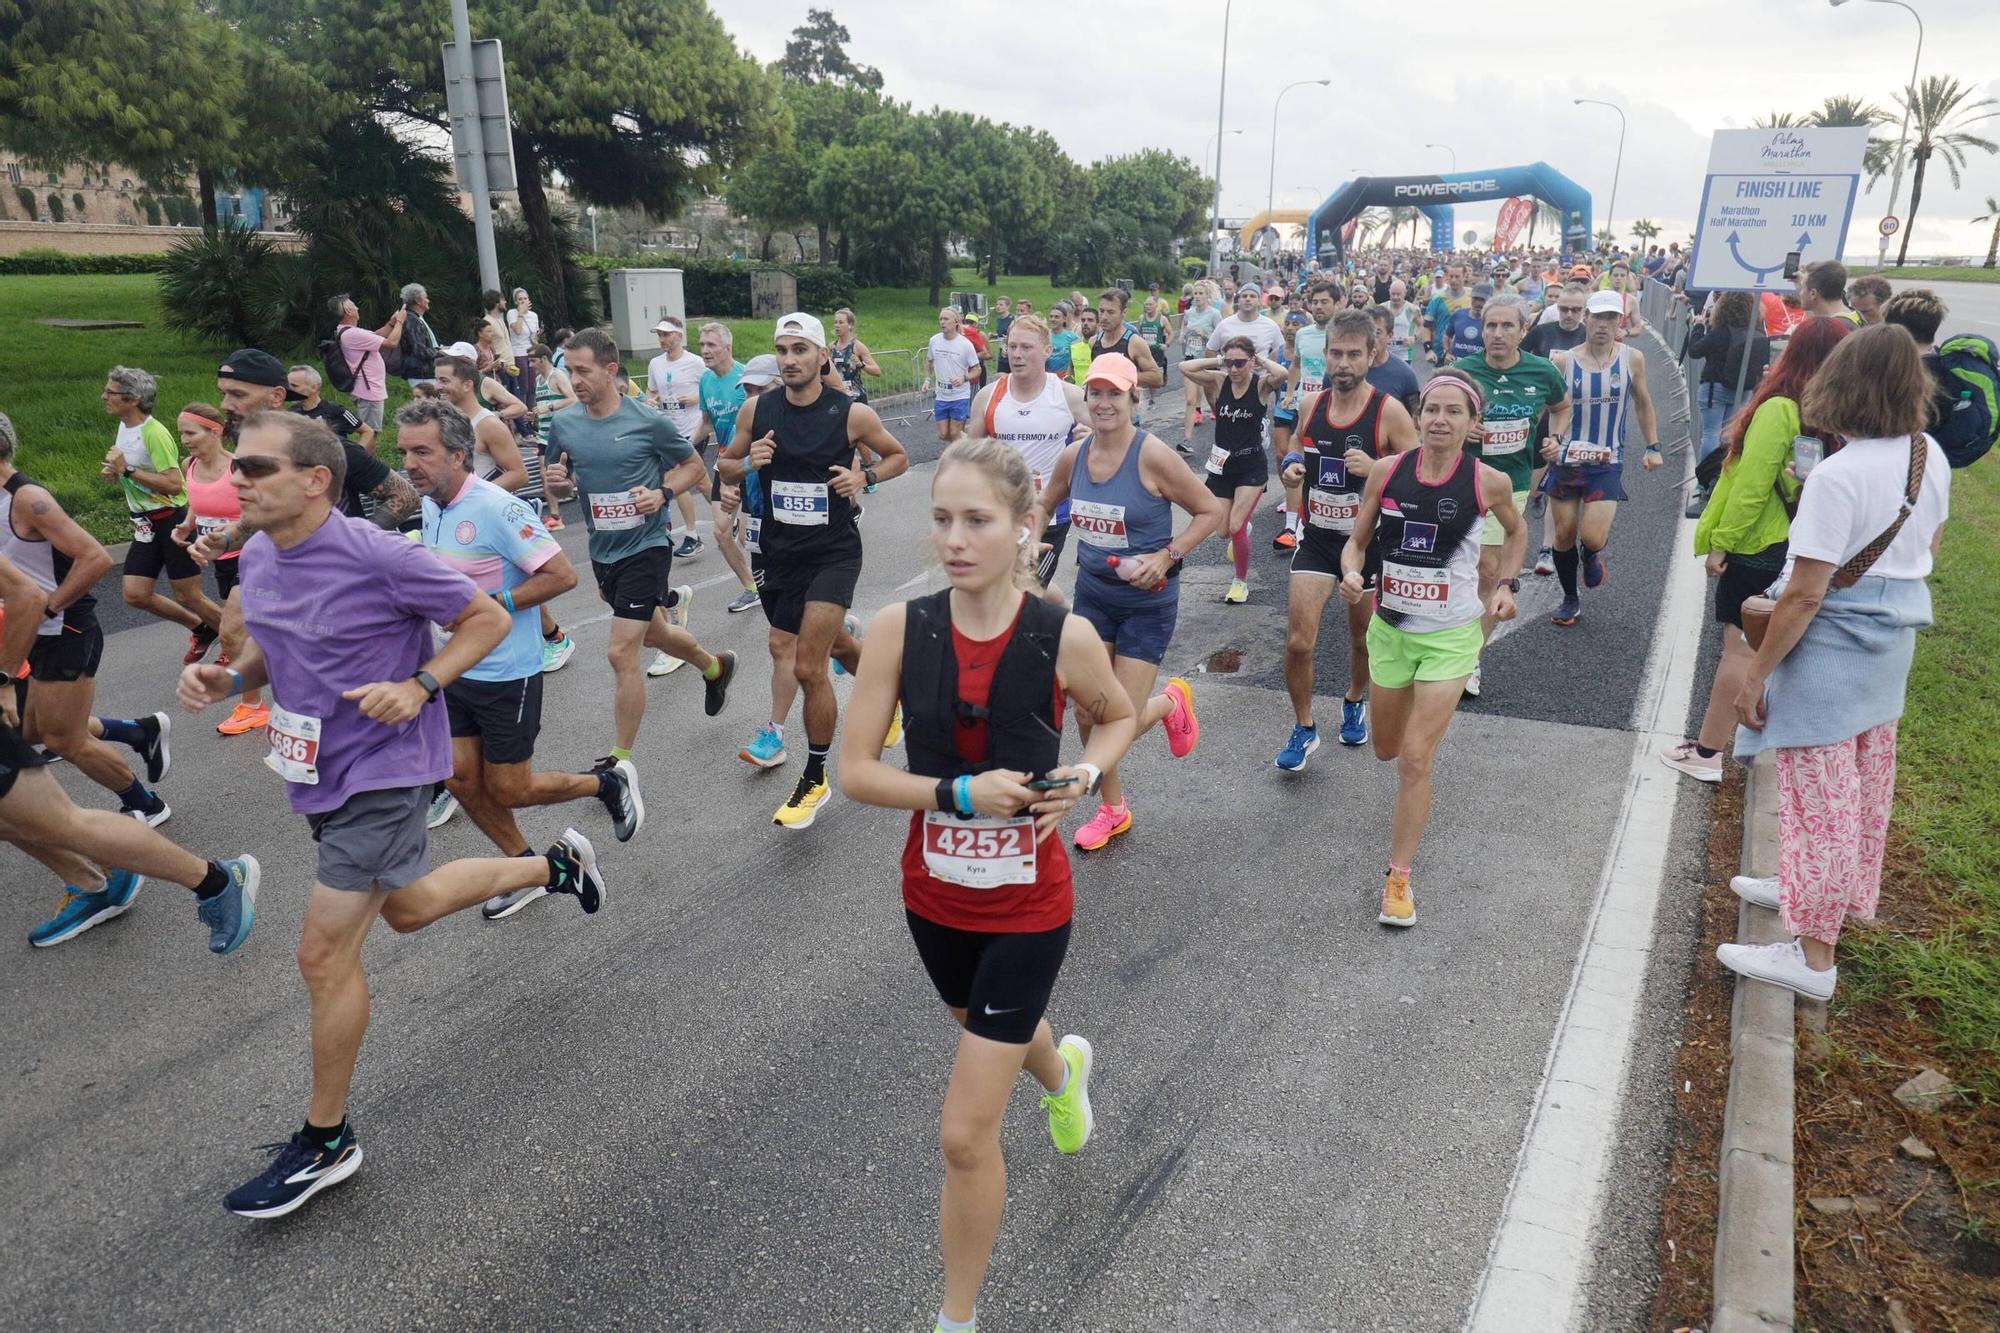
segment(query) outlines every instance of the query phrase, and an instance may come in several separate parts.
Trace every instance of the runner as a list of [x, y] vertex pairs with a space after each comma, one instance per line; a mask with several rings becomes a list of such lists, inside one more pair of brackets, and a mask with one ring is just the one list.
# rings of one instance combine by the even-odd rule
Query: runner
[[[1146, 345], [1155, 363], [1161, 370], [1163, 388], [1166, 383], [1165, 377], [1169, 364], [1167, 348], [1174, 338], [1174, 320], [1164, 301], [1158, 294], [1156, 288], [1143, 305], [1138, 326], [1139, 337]], [[1157, 390], [1149, 390], [1146, 401], [1148, 408], [1153, 406], [1157, 397]]]
[[1051, 331], [1051, 348], [1049, 357], [1045, 363], [1047, 370], [1067, 382], [1073, 382], [1071, 348], [1079, 337], [1069, 326], [1070, 309], [1065, 303], [1058, 302], [1050, 308], [1048, 321]]
[[[178, 691], [183, 707], [200, 709], [268, 679], [274, 695], [269, 764], [285, 780], [289, 804], [311, 824], [319, 852], [297, 957], [312, 1003], [313, 1093], [304, 1123], [267, 1168], [226, 1197], [228, 1211], [251, 1218], [281, 1217], [358, 1169], [363, 1155], [345, 1115], [348, 1091], [368, 1016], [362, 945], [377, 915], [399, 932], [412, 932], [498, 892], [539, 884], [577, 896], [586, 912], [597, 911], [605, 890], [588, 840], [570, 830], [541, 857], [461, 860], [428, 870], [424, 824], [432, 783], [450, 776], [447, 716], [438, 692], [502, 643], [511, 626], [505, 610], [415, 544], [333, 512], [344, 461], [337, 439], [322, 424], [268, 410], [245, 421], [232, 466], [246, 521], [258, 530], [241, 554], [242, 602], [252, 641], [234, 668], [198, 664], [184, 669]], [[452, 631], [443, 648], [431, 654], [433, 623]]]
[[[706, 323], [699, 333], [700, 354], [705, 367], [698, 389], [701, 418], [691, 443], [706, 467], [710, 465], [709, 446], [716, 443], [725, 450], [733, 437], [737, 414], [747, 396], [742, 386], [744, 370], [733, 355], [733, 334], [724, 324]], [[736, 534], [736, 512], [725, 515], [718, 509], [722, 486], [719, 470], [714, 472], [707, 495], [716, 545], [740, 585], [739, 594], [725, 609], [730, 613], [742, 613], [761, 605], [749, 558]], [[866, 358], [865, 346], [859, 354]]]
[[[1284, 772], [1300, 772], [1320, 744], [1313, 708], [1316, 650], [1325, 606], [1341, 578], [1341, 557], [1359, 510], [1360, 492], [1379, 461], [1416, 447], [1415, 425], [1400, 401], [1369, 382], [1364, 369], [1385, 344], [1378, 319], [1343, 310], [1333, 319], [1325, 349], [1330, 385], [1304, 402], [1297, 450], [1283, 457], [1282, 467], [1305, 492], [1308, 518], [1292, 561], [1288, 583], [1285, 680], [1296, 718], [1292, 735], [1273, 763]], [[1369, 676], [1368, 656], [1369, 600], [1361, 599], [1348, 603], [1349, 670], [1339, 735], [1342, 745], [1357, 747], [1368, 740], [1365, 692]], [[1361, 571], [1364, 586], [1371, 591], [1379, 585], [1380, 551], [1371, 545]]]
[[[1104, 641], [1137, 717], [1135, 736], [1165, 722], [1171, 754], [1184, 758], [1200, 738], [1189, 683], [1175, 676], [1158, 696], [1151, 693], [1178, 617], [1180, 563], [1224, 521], [1225, 509], [1170, 448], [1131, 423], [1138, 398], [1138, 368], [1115, 352], [1094, 360], [1085, 389], [1092, 436], [1065, 449], [1034, 509], [1037, 524], [1069, 499], [1078, 546], [1074, 607]], [[1106, 767], [1099, 810], [1073, 836], [1078, 849], [1094, 852], [1133, 826], [1114, 765]], [[1171, 531], [1176, 505], [1191, 516], [1178, 538]], [[1079, 714], [1079, 729], [1089, 744], [1089, 722]]]
[[[1478, 387], [1484, 413], [1474, 442], [1468, 445], [1469, 455], [1504, 472], [1514, 484], [1513, 507], [1521, 511], [1528, 501], [1538, 449], [1531, 447], [1531, 437], [1545, 418], [1547, 436], [1562, 440], [1568, 433], [1571, 412], [1566, 378], [1551, 361], [1518, 351], [1525, 329], [1525, 303], [1517, 296], [1495, 297], [1484, 306], [1483, 353], [1455, 361], [1451, 367]], [[1520, 564], [1506, 565], [1501, 552], [1507, 533], [1497, 517], [1490, 516], [1483, 530], [1479, 563], [1479, 602], [1490, 605], [1503, 574], [1513, 584]], [[1476, 663], [1464, 692], [1478, 698], [1482, 684]], [[1482, 624], [1489, 635], [1494, 618], [1489, 614]]]
[[1423, 326], [1426, 360], [1434, 366], [1447, 357], [1447, 327], [1452, 315], [1469, 307], [1471, 299], [1467, 286], [1470, 273], [1468, 266], [1461, 261], [1453, 261], [1445, 268], [1446, 284], [1442, 289], [1434, 288], [1424, 311]]
[[[1219, 313], [1214, 305], [1215, 289], [1206, 279], [1194, 284], [1191, 307], [1185, 312], [1180, 325], [1181, 357], [1183, 361], [1209, 355], [1206, 343], [1219, 322]], [[1184, 408], [1183, 441], [1179, 448], [1184, 454], [1192, 449], [1195, 428], [1204, 421], [1205, 396], [1199, 386], [1184, 381]]]
[[737, 660], [733, 652], [710, 655], [681, 624], [671, 622], [665, 609], [691, 596], [691, 590], [671, 587], [672, 548], [664, 517], [667, 504], [679, 490], [707, 481], [699, 459], [666, 417], [617, 392], [618, 349], [609, 335], [593, 327], [574, 334], [567, 349], [567, 366], [581, 409], [560, 413], [552, 429], [547, 476], [561, 485], [573, 482], [582, 498], [590, 556], [601, 599], [610, 607], [611, 623], [608, 656], [615, 675], [614, 742], [610, 754], [594, 767], [601, 771], [631, 757], [646, 708], [645, 679], [640, 663], [640, 647], [647, 644], [697, 666], [706, 682], [704, 712], [713, 717], [723, 709]]
[[[203, 593], [200, 569], [170, 537], [171, 530], [185, 518], [187, 503], [177, 440], [173, 432], [151, 415], [157, 398], [157, 382], [144, 370], [115, 365], [109, 372], [101, 396], [106, 412], [119, 423], [114, 445], [105, 455], [100, 475], [119, 484], [134, 534], [125, 556], [122, 589], [126, 604], [190, 631], [184, 663], [200, 660], [218, 637], [222, 610]], [[162, 598], [154, 589], [164, 572], [173, 598]]]
[[930, 338], [923, 357], [924, 375], [935, 396], [933, 412], [938, 440], [947, 443], [957, 439], [968, 417], [974, 379], [983, 367], [980, 356], [969, 339], [961, 333], [961, 315], [956, 307], [945, 306], [938, 313], [939, 332]]
[[[856, 317], [851, 309], [842, 306], [834, 315], [835, 340], [828, 350], [834, 368], [841, 380], [849, 397], [860, 403], [867, 403], [868, 397], [864, 377], [880, 378], [883, 372], [865, 343], [856, 337]], [[1003, 296], [998, 303], [1002, 325], [1007, 322], [1006, 300]], [[1004, 339], [1005, 331], [1003, 327], [999, 333]], [[728, 447], [726, 438], [722, 447]]]
[[474, 474], [510, 492], [518, 491], [528, 484], [528, 472], [520, 451], [518, 437], [506, 427], [499, 415], [481, 405], [478, 395], [478, 374], [471, 363], [455, 355], [440, 355], [435, 362], [436, 379], [443, 398], [469, 420], [475, 433]]
[[[1272, 419], [1273, 454], [1281, 456], [1290, 450], [1295, 431], [1299, 406], [1325, 387], [1326, 366], [1325, 347], [1327, 326], [1339, 308], [1338, 285], [1324, 278], [1315, 280], [1307, 287], [1307, 307], [1311, 322], [1297, 329], [1293, 336], [1294, 354], [1289, 374], [1289, 389]], [[1285, 479], [1282, 467], [1279, 476], [1283, 487], [1281, 531], [1273, 538], [1276, 549], [1296, 549], [1301, 526], [1302, 499], [1299, 485]]]
[[[1033, 314], [1014, 317], [1006, 350], [1009, 364], [1019, 368], [1001, 375], [975, 398], [968, 432], [970, 439], [993, 438], [1005, 442], [1022, 457], [1038, 494], [1047, 485], [1067, 444], [1089, 430], [1083, 387], [1065, 383], [1048, 373], [1045, 366], [1049, 335], [1047, 325]], [[1049, 514], [1049, 522], [1031, 548], [1038, 552], [1032, 561], [1039, 584], [1049, 587], [1070, 532], [1070, 509], [1066, 503]]]
[[1375, 347], [1372, 364], [1366, 374], [1367, 381], [1400, 403], [1412, 418], [1418, 401], [1419, 382], [1414, 368], [1406, 361], [1391, 354], [1394, 335], [1394, 314], [1386, 304], [1370, 307], [1369, 313], [1375, 329]]
[[[701, 358], [688, 349], [684, 322], [676, 316], [666, 315], [653, 327], [661, 352], [649, 362], [645, 392], [646, 403], [664, 414], [682, 441], [693, 441], [700, 421], [699, 384], [705, 368]], [[699, 554], [703, 544], [696, 531], [694, 497], [689, 491], [676, 492], [676, 502], [681, 520], [682, 536], [673, 553], [676, 558], [689, 559]], [[670, 511], [664, 520], [671, 536], [674, 514]]]
[[1494, 297], [1493, 287], [1487, 283], [1479, 283], [1470, 290], [1468, 307], [1454, 311], [1448, 316], [1444, 327], [1443, 340], [1446, 350], [1446, 357], [1453, 362], [1478, 355], [1483, 345], [1484, 309]]
[[364, 422], [350, 409], [322, 398], [323, 378], [311, 365], [292, 365], [287, 371], [288, 399], [292, 410], [320, 421], [331, 429], [344, 441], [353, 436], [359, 448], [372, 451], [379, 433], [375, 427]]
[[[1585, 337], [1585, 307], [1590, 294], [1586, 283], [1575, 279], [1564, 284], [1529, 332], [1523, 344], [1524, 352], [1546, 358], [1582, 344]], [[1538, 448], [1535, 468], [1532, 474], [1531, 497], [1526, 513], [1531, 520], [1545, 516], [1547, 498], [1541, 491], [1549, 466], [1541, 460]], [[1554, 549], [1545, 521], [1543, 539], [1533, 568], [1536, 575], [1545, 577], [1555, 573]], [[1552, 433], [1544, 423], [1538, 423], [1535, 438], [1544, 439]]]
[[[935, 1328], [970, 1330], [1005, 1205], [1007, 1183], [999, 1132], [1011, 1091], [1024, 1067], [1042, 1087], [1050, 1137], [1058, 1153], [1075, 1154], [1095, 1129], [1089, 1094], [1094, 1049], [1082, 1036], [1056, 1038], [1044, 1016], [1066, 951], [1074, 903], [1069, 861], [1056, 826], [1061, 816], [1094, 789], [1134, 736], [1133, 713], [1090, 624], [1021, 591], [1016, 579], [1021, 545], [1031, 540], [1032, 476], [1011, 447], [963, 440], [945, 451], [932, 483], [932, 539], [951, 588], [882, 610], [871, 625], [843, 745], [842, 788], [854, 801], [912, 812], [901, 861], [905, 921], [939, 997], [962, 1030], [941, 1115], [945, 1178], [940, 1214], [946, 1288]], [[1060, 765], [1064, 695], [1093, 726], [1081, 761]], [[907, 773], [882, 762], [883, 742], [899, 701], [908, 716]]]
[[1619, 501], [1625, 499], [1622, 484], [1624, 438], [1628, 407], [1646, 443], [1642, 466], [1649, 472], [1662, 465], [1655, 410], [1647, 385], [1644, 354], [1618, 341], [1625, 314], [1619, 292], [1593, 293], [1588, 299], [1588, 337], [1581, 347], [1556, 353], [1554, 363], [1567, 380], [1571, 414], [1567, 441], [1550, 436], [1540, 447], [1541, 460], [1552, 465], [1541, 485], [1553, 534], [1553, 562], [1563, 590], [1562, 604], [1550, 620], [1556, 625], [1575, 625], [1580, 615], [1577, 579], [1580, 559], [1585, 587], [1599, 587], [1607, 573], [1602, 556]]
[[[787, 637], [781, 646], [778, 635], [766, 633], [772, 659], [770, 721], [760, 728], [749, 744], [739, 749], [739, 758], [759, 768], [777, 767], [787, 760], [783, 737], [784, 727], [800, 689], [794, 666], [793, 639]], [[758, 476], [753, 472], [746, 472], [740, 485], [722, 484], [718, 507], [726, 522], [740, 522], [744, 547], [749, 558], [754, 582], [760, 587], [764, 576], [761, 548], [761, 507]], [[755, 356], [743, 366], [740, 387], [747, 401], [765, 392], [780, 382], [777, 358], [769, 353]], [[736, 420], [729, 422], [733, 437]]]
[[[784, 393], [763, 393], [740, 408], [733, 438], [718, 463], [724, 482], [739, 486], [754, 472], [756, 508], [747, 510], [758, 520], [763, 572], [760, 589], [774, 662], [788, 655], [803, 693], [808, 759], [794, 791], [772, 818], [777, 825], [798, 832], [810, 827], [832, 792], [824, 771], [839, 716], [829, 672], [829, 657], [837, 655], [849, 672], [857, 668], [860, 647], [842, 623], [861, 571], [862, 545], [854, 501], [863, 488], [900, 475], [908, 468], [908, 456], [872, 408], [825, 389], [816, 375], [827, 339], [819, 319], [797, 311], [778, 320], [773, 340]], [[861, 467], [860, 450], [880, 458], [877, 467]]]
[[1091, 343], [1091, 358], [1114, 352], [1124, 355], [1140, 369], [1140, 387], [1153, 391], [1165, 383], [1163, 363], [1156, 362], [1149, 341], [1124, 320], [1130, 295], [1123, 288], [1112, 286], [1100, 292], [1096, 309], [1098, 331]]
[[1098, 332], [1097, 312], [1094, 306], [1078, 306], [1073, 311], [1072, 318], [1078, 338], [1069, 345], [1071, 381], [1080, 385], [1085, 382], [1092, 357], [1094, 342]]
[[1407, 282], [1399, 278], [1390, 283], [1390, 297], [1385, 304], [1390, 314], [1391, 329], [1387, 350], [1388, 355], [1409, 365], [1413, 360], [1418, 326], [1422, 320], [1418, 307], [1407, 299], [1409, 290]]
[[1215, 441], [1205, 468], [1205, 486], [1226, 507], [1222, 527], [1229, 534], [1234, 576], [1222, 600], [1230, 605], [1247, 603], [1252, 521], [1257, 501], [1262, 498], [1269, 479], [1267, 419], [1273, 402], [1284, 397], [1286, 370], [1273, 360], [1258, 358], [1249, 337], [1231, 337], [1223, 346], [1221, 357], [1183, 362], [1182, 373], [1214, 393], [1216, 420]]
[[[1014, 315], [1010, 298], [1002, 295], [996, 297], [994, 305], [995, 315], [994, 319], [995, 367], [997, 373], [1006, 373], [1009, 367], [1005, 348], [1007, 336], [1010, 331]], [[839, 312], [836, 312], [836, 342], [839, 338], [838, 323]], [[1021, 313], [1029, 313], [1025, 308]]]
[[1396, 764], [1397, 789], [1379, 923], [1410, 928], [1416, 920], [1410, 873], [1430, 812], [1434, 758], [1468, 679], [1475, 675], [1485, 638], [1482, 619], [1512, 619], [1516, 579], [1496, 588], [1487, 602], [1481, 599], [1477, 534], [1483, 522], [1498, 522], [1505, 534], [1502, 565], [1516, 569], [1525, 551], [1526, 529], [1514, 500], [1514, 479], [1472, 457], [1464, 448], [1488, 415], [1476, 385], [1452, 369], [1435, 374], [1424, 387], [1417, 424], [1421, 446], [1369, 475], [1353, 530], [1341, 557], [1340, 595], [1352, 607], [1367, 598], [1365, 575], [1371, 544], [1383, 562], [1376, 613], [1367, 628], [1376, 756]]
[[[240, 519], [240, 505], [231, 478], [231, 456], [222, 443], [227, 420], [221, 409], [197, 402], [183, 408], [177, 418], [186, 466], [185, 484], [189, 503], [187, 517], [170, 533], [175, 542], [186, 549], [200, 536], [224, 531]], [[270, 720], [257, 689], [246, 690], [233, 710], [216, 728], [220, 734], [234, 736], [262, 730]], [[215, 576], [218, 597], [225, 608], [237, 583], [238, 552], [229, 551], [208, 562]], [[240, 615], [225, 615], [221, 627], [221, 651], [217, 664], [225, 666], [241, 654], [244, 638]]]

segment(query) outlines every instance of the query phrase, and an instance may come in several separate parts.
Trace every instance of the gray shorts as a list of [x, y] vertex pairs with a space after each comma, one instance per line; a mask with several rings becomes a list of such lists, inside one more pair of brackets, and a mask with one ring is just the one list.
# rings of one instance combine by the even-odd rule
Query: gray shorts
[[385, 401], [381, 400], [361, 400], [356, 398], [351, 409], [355, 416], [362, 424], [371, 427], [379, 433], [383, 430]]
[[355, 792], [336, 810], [308, 815], [308, 822], [318, 847], [317, 882], [337, 890], [363, 892], [376, 888], [398, 890], [428, 873], [426, 824], [432, 797], [431, 785]]

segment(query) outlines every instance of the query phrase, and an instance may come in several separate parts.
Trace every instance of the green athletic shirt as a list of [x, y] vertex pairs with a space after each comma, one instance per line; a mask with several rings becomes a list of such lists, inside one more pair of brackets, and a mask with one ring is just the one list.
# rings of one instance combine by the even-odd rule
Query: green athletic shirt
[[1533, 471], [1540, 464], [1539, 443], [1533, 436], [1539, 414], [1567, 400], [1567, 386], [1564, 376], [1551, 360], [1522, 352], [1516, 364], [1501, 371], [1489, 366], [1484, 355], [1465, 357], [1451, 363], [1451, 368], [1468, 376], [1479, 388], [1484, 400], [1482, 422], [1484, 438], [1480, 445], [1467, 445], [1467, 453], [1508, 474], [1515, 492], [1530, 490]]
[[[170, 471], [181, 467], [179, 444], [173, 431], [149, 414], [135, 427], [119, 425], [115, 444], [123, 454], [129, 468], [155, 472]], [[146, 488], [127, 475], [119, 478], [121, 492], [130, 513], [140, 514], [187, 505], [185, 490], [169, 494], [163, 494]]]

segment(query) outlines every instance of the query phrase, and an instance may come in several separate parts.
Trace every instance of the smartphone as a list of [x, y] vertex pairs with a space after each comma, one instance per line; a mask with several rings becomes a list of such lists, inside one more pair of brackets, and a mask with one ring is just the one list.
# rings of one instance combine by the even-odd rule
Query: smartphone
[[1802, 253], [1798, 251], [1791, 251], [1785, 257], [1782, 276], [1787, 279], [1796, 279], [1800, 273]]
[[1824, 447], [1820, 438], [1798, 434], [1793, 440], [1794, 470], [1798, 478], [1803, 481], [1809, 473], [1824, 458]]
[[1078, 781], [1078, 777], [1072, 776], [1060, 779], [1042, 778], [1035, 779], [1025, 784], [1030, 790], [1046, 792], [1073, 785]]

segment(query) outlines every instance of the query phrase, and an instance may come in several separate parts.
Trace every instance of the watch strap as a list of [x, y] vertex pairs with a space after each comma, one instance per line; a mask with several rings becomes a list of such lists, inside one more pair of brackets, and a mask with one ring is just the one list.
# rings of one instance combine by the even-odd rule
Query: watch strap
[[430, 699], [436, 699], [441, 691], [441, 685], [428, 671], [420, 670], [415, 673], [413, 678], [426, 692]]

